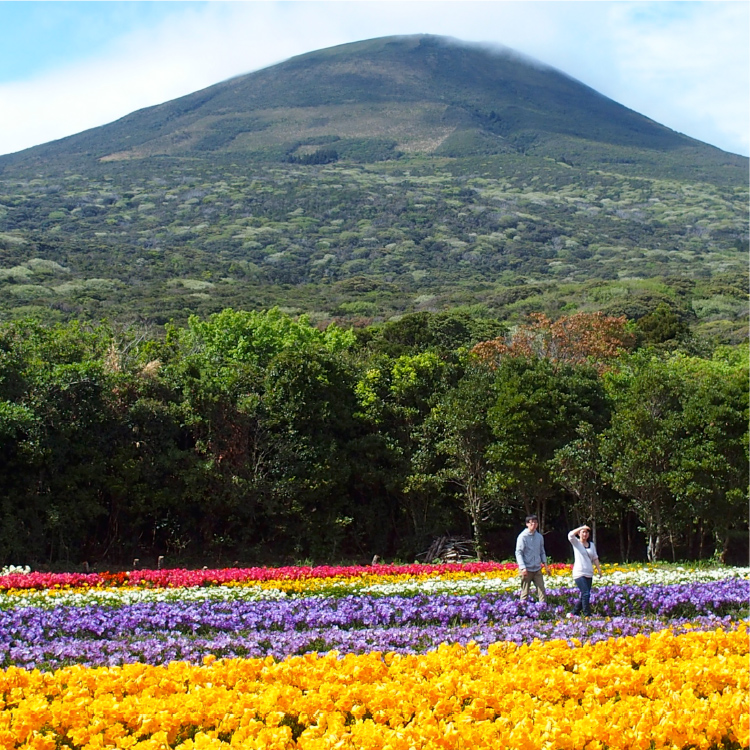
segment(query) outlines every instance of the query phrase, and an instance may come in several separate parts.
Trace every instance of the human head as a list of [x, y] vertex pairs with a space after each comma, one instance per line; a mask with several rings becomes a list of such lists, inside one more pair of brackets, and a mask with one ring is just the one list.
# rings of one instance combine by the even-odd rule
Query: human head
[[538, 527], [538, 517], [534, 514], [526, 516], [525, 520], [526, 526], [529, 531], [533, 533]]
[[581, 530], [579, 534], [579, 537], [585, 541], [586, 540], [590, 537], [590, 529], [588, 526], [584, 526]]

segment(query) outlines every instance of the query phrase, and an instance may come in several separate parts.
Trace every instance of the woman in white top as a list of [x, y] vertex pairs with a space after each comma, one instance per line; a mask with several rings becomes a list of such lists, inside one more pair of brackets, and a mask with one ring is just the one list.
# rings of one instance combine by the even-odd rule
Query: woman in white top
[[573, 579], [581, 594], [580, 599], [576, 604], [572, 613], [568, 613], [567, 617], [578, 615], [590, 616], [590, 598], [594, 569], [601, 575], [601, 569], [595, 545], [590, 540], [590, 527], [585, 525], [573, 530], [568, 533], [568, 539], [573, 547], [574, 556]]

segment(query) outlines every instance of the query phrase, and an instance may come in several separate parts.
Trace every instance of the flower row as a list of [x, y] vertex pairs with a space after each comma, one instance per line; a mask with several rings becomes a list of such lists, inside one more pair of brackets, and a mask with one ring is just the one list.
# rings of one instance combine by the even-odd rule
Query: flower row
[[[595, 585], [629, 585], [640, 586], [732, 580], [741, 580], [750, 578], [750, 569], [726, 567], [689, 569], [673, 566], [649, 566], [631, 565], [625, 566], [603, 565], [602, 574], [595, 577]], [[431, 577], [423, 580], [380, 581], [364, 586], [349, 586], [359, 593], [375, 595], [421, 593], [463, 593], [500, 590], [512, 590], [518, 587], [517, 570], [511, 575], [488, 574], [458, 579], [450, 576]], [[553, 571], [552, 580], [554, 585], [560, 585], [560, 576], [569, 580], [572, 572], [570, 568], [563, 571]], [[338, 586], [334, 590], [343, 590], [344, 586]]]
[[[394, 579], [399, 577], [416, 578], [455, 573], [464, 576], [474, 576], [481, 573], [510, 572], [516, 568], [512, 564], [491, 562], [483, 563], [473, 563], [422, 565], [320, 566], [313, 567], [303, 566], [236, 568], [190, 570], [182, 569], [138, 570], [115, 573], [45, 573], [41, 572], [23, 573], [12, 573], [0, 577], [0, 590], [11, 590], [67, 588], [91, 588], [133, 586], [162, 587], [186, 587], [256, 583], [275, 581], [304, 581], [318, 579], [351, 579], [378, 580], [382, 578]], [[555, 569], [567, 570], [570, 566], [556, 565]]]
[[[0, 608], [17, 605], [19, 598], [24, 605], [42, 606], [49, 597], [51, 605], [100, 602], [125, 603], [150, 600], [223, 599], [240, 597], [261, 599], [288, 596], [367, 594], [377, 595], [409, 595], [419, 593], [473, 593], [514, 590], [518, 587], [517, 566], [506, 563], [470, 563], [461, 565], [369, 566], [302, 568], [267, 568], [188, 571], [184, 570], [140, 571], [118, 574], [17, 574], [0, 577]], [[725, 567], [707, 568], [688, 568], [676, 566], [605, 565], [598, 584], [642, 585], [749, 579], [750, 569]], [[570, 565], [552, 565], [551, 579], [557, 581], [570, 576]]]
[[668, 630], [675, 633], [721, 629], [728, 631], [740, 627], [740, 623], [728, 617], [703, 616], [695, 618], [620, 617], [607, 619], [540, 621], [521, 619], [515, 622], [484, 625], [376, 626], [365, 629], [314, 628], [306, 631], [267, 632], [245, 631], [236, 633], [214, 632], [203, 634], [166, 633], [130, 636], [115, 640], [81, 639], [69, 636], [57, 636], [49, 643], [21, 640], [0, 646], [0, 664], [47, 671], [78, 664], [89, 667], [118, 666], [137, 662], [154, 665], [180, 661], [199, 664], [208, 656], [223, 658], [258, 658], [269, 656], [279, 659], [297, 655], [336, 652], [344, 654], [366, 654], [372, 652], [391, 652], [405, 654], [426, 653], [446, 643], [465, 645], [475, 643], [482, 649], [501, 641], [530, 644], [536, 641], [561, 640], [574, 645]]
[[747, 614], [750, 582], [726, 580], [722, 582], [643, 587], [610, 586], [594, 589], [594, 609], [598, 616], [589, 621], [566, 620], [564, 614], [572, 608], [577, 589], [551, 589], [547, 605], [520, 601], [516, 596], [506, 594], [319, 597], [256, 601], [250, 600], [141, 602], [126, 606], [17, 607], [0, 612], [0, 665], [50, 669], [77, 662], [93, 666], [141, 661], [152, 664], [178, 659], [195, 662], [212, 653], [227, 657], [272, 655], [280, 657], [313, 651], [365, 652], [373, 649], [416, 653], [436, 648], [442, 642], [468, 643], [471, 639], [483, 645], [500, 640], [529, 642], [536, 638], [559, 638], [591, 641], [669, 627], [676, 632], [689, 626], [705, 629], [731, 625]]
[[164, 666], [131, 665], [98, 669], [71, 667], [48, 674], [12, 668], [0, 673], [0, 747], [24, 750], [107, 747], [145, 750], [243, 747], [286, 750], [383, 750], [510, 747], [528, 750], [545, 747], [574, 750], [694, 747], [731, 749], [748, 747], [748, 635], [745, 627], [729, 632], [655, 633], [573, 647], [558, 640], [521, 646], [498, 642], [484, 653], [476, 646], [445, 645], [427, 654], [306, 655], [278, 662], [271, 658], [218, 661], [199, 666], [177, 661]]
[[[22, 608], [0, 612], [0, 632], [13, 639], [36, 632], [44, 639], [60, 634], [82, 637], [113, 638], [132, 633], [177, 631], [192, 633], [206, 629], [229, 632], [245, 630], [307, 630], [314, 627], [355, 628], [382, 626], [509, 622], [521, 616], [530, 616], [536, 619], [557, 619], [569, 610], [578, 592], [575, 588], [549, 590], [549, 605], [541, 605], [505, 594], [469, 595], [429, 595], [380, 597], [354, 596], [331, 598], [323, 597], [247, 602], [240, 600], [221, 602], [146, 602], [124, 607], [92, 607]], [[645, 587], [609, 586], [595, 589], [592, 600], [597, 613], [606, 616], [653, 614], [666, 617], [709, 615], [747, 614], [750, 582], [725, 581], [720, 583]]]

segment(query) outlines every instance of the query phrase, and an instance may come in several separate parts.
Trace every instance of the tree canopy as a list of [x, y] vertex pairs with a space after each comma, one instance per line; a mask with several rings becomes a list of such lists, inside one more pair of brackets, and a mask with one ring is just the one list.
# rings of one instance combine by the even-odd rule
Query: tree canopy
[[477, 556], [508, 557], [511, 537], [526, 512], [537, 512], [551, 543], [574, 523], [589, 522], [614, 556], [732, 557], [745, 538], [748, 477], [748, 346], [716, 348], [702, 356], [685, 349], [643, 346], [622, 319], [575, 315], [554, 320], [536, 318], [504, 336], [502, 322], [477, 316], [422, 313], [395, 323], [352, 331], [332, 324], [324, 329], [275, 309], [262, 313], [229, 310], [158, 331], [74, 322], [52, 325], [21, 321], [0, 325], [0, 562], [48, 564], [118, 563], [161, 556], [187, 560], [282, 562], [292, 560], [370, 559], [373, 554], [414, 559], [438, 536], [452, 532], [473, 538]]

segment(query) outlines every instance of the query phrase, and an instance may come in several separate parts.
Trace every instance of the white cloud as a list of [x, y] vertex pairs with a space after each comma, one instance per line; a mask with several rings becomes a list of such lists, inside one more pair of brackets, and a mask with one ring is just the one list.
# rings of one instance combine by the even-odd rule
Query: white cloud
[[666, 15], [654, 12], [672, 3], [541, 2], [220, 2], [183, 5], [161, 24], [125, 35], [100, 58], [83, 60], [24, 81], [0, 84], [0, 153], [8, 153], [110, 122], [137, 109], [173, 99], [225, 79], [266, 66], [307, 51], [383, 35], [421, 33], [444, 34], [471, 41], [499, 42], [555, 66], [611, 97], [671, 127], [729, 150], [748, 152], [748, 94], [747, 3], [689, 3], [697, 8], [688, 13]]
[[748, 35], [748, 5], [744, 3], [702, 3], [689, 5], [686, 14], [663, 19], [656, 16], [640, 16], [636, 7], [616, 7], [613, 12], [615, 54], [621, 81], [629, 80], [626, 104], [660, 122], [689, 135], [747, 154], [750, 143], [750, 49]]

